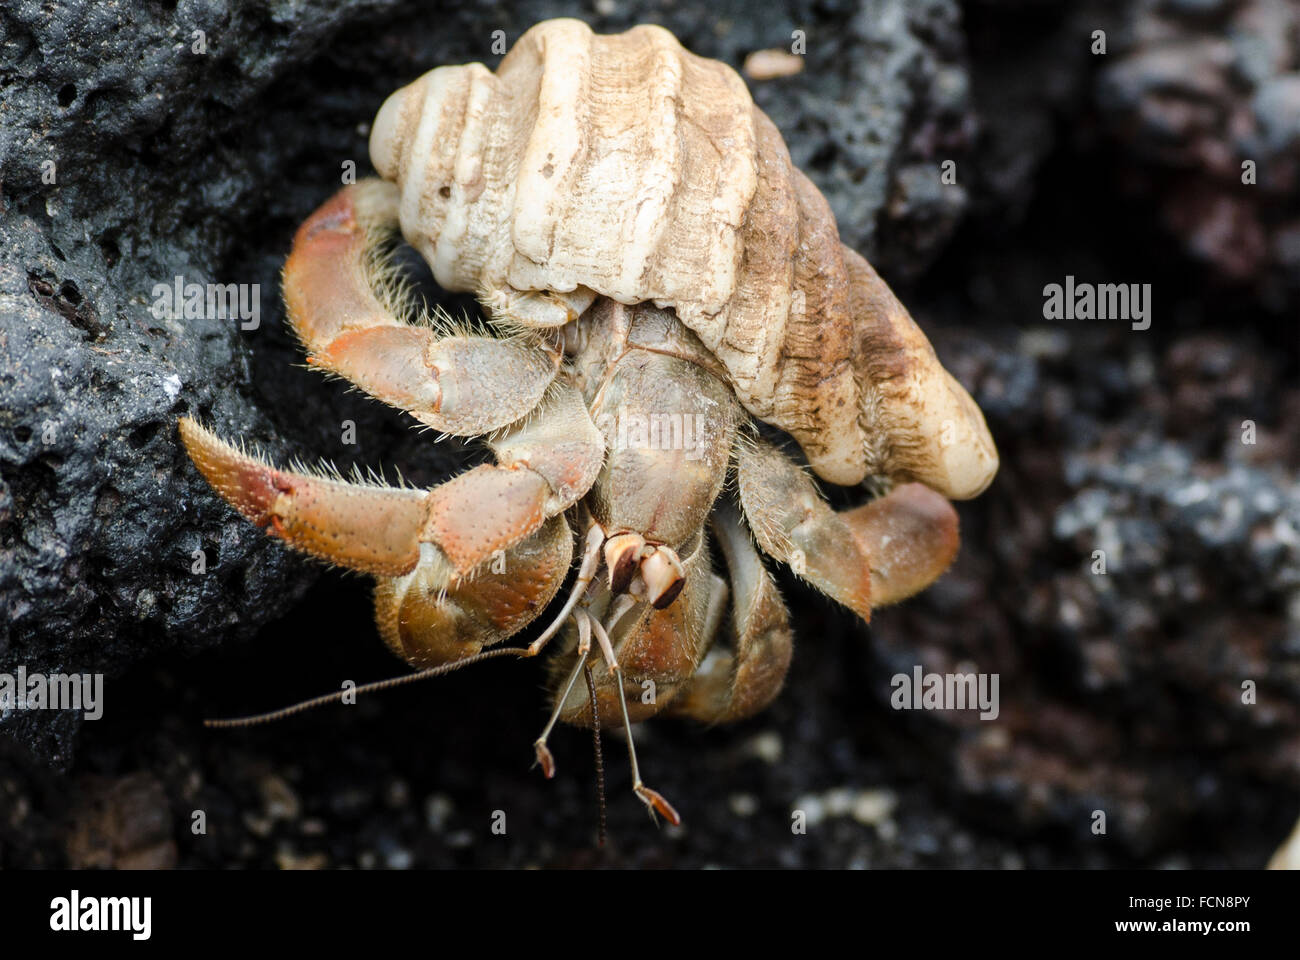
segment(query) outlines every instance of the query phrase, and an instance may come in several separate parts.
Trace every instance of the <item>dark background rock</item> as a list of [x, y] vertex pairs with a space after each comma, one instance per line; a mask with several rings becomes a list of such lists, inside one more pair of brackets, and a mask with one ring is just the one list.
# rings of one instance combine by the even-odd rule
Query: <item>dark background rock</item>
[[[1191, 259], [1228, 284], [1250, 288], [1273, 308], [1294, 317], [1300, 308], [1300, 6], [1288, 0], [1217, 0], [1189, 3], [1143, 0], [1131, 5], [1113, 42], [1112, 55], [1096, 83], [1096, 98], [1107, 134], [1119, 140], [1132, 157], [1124, 173], [1129, 195], [1155, 195], [1165, 227], [1177, 237]], [[1254, 183], [1243, 183], [1243, 162], [1254, 163]]]
[[[157, 844], [153, 821], [170, 815], [180, 865], [377, 866], [570, 864], [858, 866], [1259, 865], [1291, 827], [1300, 783], [1299, 411], [1297, 327], [1284, 262], [1272, 258], [1229, 286], [1196, 251], [1197, 221], [1167, 217], [1170, 168], [1187, 169], [1188, 154], [1151, 148], [1146, 74], [1129, 64], [1160, 45], [1140, 24], [1172, 16], [1183, 44], [1198, 45], [1251, 3], [1200, 16], [1157, 5], [972, 2], [772, 4], [513, 4], [307, 3], [269, 11], [259, 4], [43, 4], [17, 1], [0, 15], [0, 593], [5, 608], [0, 667], [109, 672], [104, 720], [18, 712], [0, 719], [0, 867], [83, 863]], [[400, 470], [418, 483], [435, 482], [467, 453], [409, 430], [402, 416], [308, 373], [281, 322], [277, 276], [294, 227], [337, 187], [348, 159], [365, 175], [367, 124], [385, 95], [435, 64], [478, 59], [490, 64], [493, 29], [513, 40], [534, 21], [564, 13], [611, 31], [645, 20], [666, 24], [694, 51], [732, 63], [807, 32], [805, 71], [750, 86], [834, 208], [846, 240], [874, 259], [986, 412], [1002, 453], [1003, 472], [984, 498], [961, 506], [965, 547], [954, 570], [922, 598], [878, 614], [869, 630], [782, 574], [798, 633], [787, 692], [765, 715], [731, 729], [648, 723], [639, 735], [648, 780], [684, 809], [685, 828], [655, 832], [629, 796], [621, 744], [605, 738], [611, 845], [597, 853], [588, 733], [560, 730], [555, 781], [526, 770], [544, 705], [536, 669], [502, 663], [267, 727], [217, 735], [200, 718], [260, 711], [355, 681], [401, 673], [373, 634], [366, 582], [288, 555], [214, 498], [178, 449], [173, 419], [194, 412], [271, 453]], [[1002, 676], [1000, 720], [889, 710], [890, 676], [918, 664], [938, 672], [968, 661]], [[1139, 334], [1122, 321], [1045, 322], [1041, 287], [1069, 275], [1101, 282], [1152, 282], [1154, 327]], [[261, 325], [153, 318], [151, 289], [179, 274], [189, 281], [261, 284]], [[1230, 115], [1288, 69], [1249, 47], [1234, 54], [1257, 81], [1216, 90], [1217, 117]], [[1279, 197], [1275, 184], [1246, 213], [1272, 238]], [[1087, 48], [1094, 28], [1110, 30], [1112, 53], [1095, 58]], [[957, 162], [958, 186], [936, 185], [945, 159]], [[1259, 704], [1240, 704], [1241, 680], [1258, 680]], [[1108, 550], [1105, 578], [1088, 572], [1093, 549]], [[1108, 811], [1108, 836], [1090, 834], [1093, 810]], [[791, 810], [808, 813], [808, 835], [791, 835]], [[1257, 421], [1258, 444], [1240, 444], [1243, 419]], [[192, 550], [202, 547], [209, 573], [190, 574]], [[104, 815], [122, 798], [144, 818]], [[508, 816], [506, 837], [489, 833], [493, 810]], [[206, 811], [208, 834], [190, 833], [193, 810]], [[42, 160], [55, 160], [57, 184], [42, 183]], [[1192, 197], [1210, 173], [1191, 163]], [[208, 53], [192, 54], [193, 30], [203, 30]], [[345, 420], [356, 423], [356, 445], [341, 443]]]

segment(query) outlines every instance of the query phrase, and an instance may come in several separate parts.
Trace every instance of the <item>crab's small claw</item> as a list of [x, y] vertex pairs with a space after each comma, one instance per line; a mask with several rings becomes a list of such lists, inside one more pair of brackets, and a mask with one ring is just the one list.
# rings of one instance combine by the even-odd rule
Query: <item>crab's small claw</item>
[[777, 696], [783, 684], [792, 655], [792, 636], [787, 610], [734, 506], [725, 503], [716, 509], [711, 524], [725, 556], [730, 590], [726, 582], [714, 577], [710, 632], [717, 629], [728, 594], [731, 598], [731, 615], [727, 622], [728, 644], [715, 644], [696, 673], [687, 681], [681, 694], [669, 705], [669, 711], [706, 723], [734, 722], [759, 712]]
[[379, 577], [375, 589], [375, 619], [382, 637], [392, 651], [416, 667], [428, 667], [463, 659], [513, 636], [533, 621], [549, 605], [566, 578], [572, 559], [572, 535], [564, 516], [550, 518], [537, 532], [502, 552], [497, 560], [476, 570], [471, 577], [462, 577], [439, 551], [426, 547], [415, 570], [400, 577]]

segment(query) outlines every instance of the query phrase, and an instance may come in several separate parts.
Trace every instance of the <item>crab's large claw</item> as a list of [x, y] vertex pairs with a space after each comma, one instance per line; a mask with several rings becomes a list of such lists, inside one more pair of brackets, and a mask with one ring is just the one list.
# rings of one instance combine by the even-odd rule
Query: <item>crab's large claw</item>
[[556, 382], [533, 418], [526, 419], [489, 442], [500, 463], [481, 465], [428, 491], [355, 483], [276, 468], [231, 446], [188, 417], [180, 421], [180, 433], [192, 460], [216, 490], [245, 517], [296, 548], [333, 563], [364, 572], [392, 576], [409, 573], [420, 559], [422, 544], [434, 545], [460, 578], [468, 575], [485, 561], [536, 532], [547, 519], [561, 514], [589, 490], [603, 462], [604, 446], [575, 388]]
[[533, 621], [555, 595], [566, 577], [572, 558], [573, 537], [565, 518], [553, 517], [535, 533], [509, 549], [469, 578], [458, 578], [453, 567], [434, 551], [426, 551], [414, 571], [400, 577], [379, 577], [375, 590], [376, 623], [388, 647], [415, 667], [426, 667], [460, 660], [512, 636]]
[[762, 552], [790, 566], [795, 573], [866, 620], [873, 608], [902, 600], [924, 589], [947, 569], [959, 546], [957, 515], [948, 500], [919, 483], [902, 484], [885, 496], [860, 507], [838, 514], [823, 500], [809, 476], [780, 451], [763, 442], [740, 444], [737, 460], [738, 487], [743, 510]]
[[[277, 468], [226, 443], [188, 417], [179, 426], [188, 453], [210, 484], [245, 517], [295, 548], [332, 563], [376, 575], [376, 620], [389, 647], [416, 665], [427, 666], [467, 656], [522, 629], [545, 608], [565, 578], [572, 554], [572, 535], [561, 513], [599, 466], [599, 441], [595, 438], [595, 462], [584, 469], [568, 464], [569, 487], [565, 487], [565, 471], [539, 455], [535, 464], [548, 473], [559, 469], [557, 483], [567, 496], [558, 497], [544, 475], [522, 465], [482, 466], [429, 491], [363, 484]], [[502, 440], [495, 445], [502, 458], [533, 449], [538, 440], [529, 424], [511, 434], [516, 446]]]
[[187, 452], [211, 485], [246, 518], [293, 547], [320, 559], [358, 571], [391, 577], [411, 572], [420, 560], [422, 542], [436, 546], [462, 576], [469, 573], [479, 563], [536, 531], [546, 519], [545, 507], [550, 491], [543, 477], [531, 471], [488, 466], [476, 468], [434, 489], [420, 490], [359, 483], [278, 469], [240, 451], [186, 417], [179, 424]]
[[[442, 550], [426, 539], [435, 492], [365, 485], [279, 470], [228, 445], [190, 419], [182, 419], [180, 429], [189, 454], [209, 482], [247, 518], [297, 548], [331, 562], [376, 575], [376, 622], [388, 646], [415, 666], [427, 666], [462, 659], [521, 630], [548, 604], [565, 578], [571, 557], [572, 537], [564, 517], [556, 516], [512, 546], [507, 543], [495, 560], [470, 576], [461, 576]], [[496, 542], [506, 543], [499, 529], [495, 531]], [[489, 510], [484, 523], [493, 523]]]

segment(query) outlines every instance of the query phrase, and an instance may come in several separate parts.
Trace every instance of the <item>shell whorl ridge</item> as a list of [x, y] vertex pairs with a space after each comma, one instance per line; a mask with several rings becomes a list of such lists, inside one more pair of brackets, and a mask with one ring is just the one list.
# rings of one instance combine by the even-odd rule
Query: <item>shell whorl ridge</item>
[[438, 283], [447, 290], [482, 293], [501, 289], [571, 291], [581, 287], [626, 304], [650, 301], [673, 310], [727, 368], [738, 398], [751, 414], [793, 435], [818, 475], [837, 484], [855, 484], [871, 473], [921, 481], [952, 498], [974, 497], [988, 485], [997, 467], [997, 454], [977, 406], [941, 365], [920, 329], [864, 259], [841, 244], [833, 214], [815, 186], [795, 166], [776, 126], [754, 104], [742, 79], [727, 65], [689, 53], [663, 28], [643, 25], [617, 35], [597, 35], [579, 20], [552, 20], [529, 29], [506, 55], [495, 74], [480, 64], [436, 68], [388, 98], [375, 119], [369, 147], [375, 169], [399, 187], [401, 231], [429, 262]]

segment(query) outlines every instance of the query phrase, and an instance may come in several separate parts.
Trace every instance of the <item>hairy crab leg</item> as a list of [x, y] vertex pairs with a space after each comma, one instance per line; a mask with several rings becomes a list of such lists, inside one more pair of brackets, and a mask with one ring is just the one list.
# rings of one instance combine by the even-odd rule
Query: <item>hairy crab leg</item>
[[290, 324], [308, 351], [308, 364], [343, 377], [378, 399], [407, 412], [426, 425], [448, 435], [477, 436], [518, 420], [537, 405], [561, 366], [562, 351], [539, 338], [495, 339], [458, 329], [444, 316], [434, 323], [407, 323], [411, 308], [382, 252], [397, 227], [397, 188], [377, 179], [343, 188], [300, 226], [284, 270], [283, 285]]
[[[248, 519], [295, 548], [340, 566], [376, 575], [376, 622], [387, 644], [414, 665], [422, 666], [465, 657], [524, 628], [549, 602], [565, 580], [572, 554], [572, 537], [560, 506], [547, 518], [551, 488], [542, 476], [523, 469], [481, 467], [431, 490], [356, 483], [276, 468], [227, 444], [193, 420], [180, 421], [180, 433], [192, 460], [218, 493]], [[500, 549], [499, 570], [480, 563]], [[513, 482], [514, 486], [480, 482], [497, 477]]]
[[409, 573], [420, 559], [419, 533], [425, 523], [428, 508], [426, 491], [351, 482], [303, 473], [281, 470], [230, 445], [187, 416], [179, 421], [180, 436], [192, 461], [216, 491], [244, 517], [295, 548], [326, 561], [363, 572], [391, 576]]
[[489, 443], [500, 463], [478, 466], [428, 491], [360, 484], [280, 470], [229, 445], [188, 417], [180, 421], [181, 436], [192, 459], [215, 489], [244, 516], [295, 547], [327, 561], [361, 571], [393, 576], [410, 572], [420, 558], [421, 544], [434, 544], [459, 576], [466, 576], [486, 560], [536, 532], [546, 520], [567, 510], [593, 483], [603, 460], [603, 441], [591, 423], [575, 387], [557, 381], [537, 414]]
[[479, 466], [434, 489], [438, 499], [430, 511], [428, 533], [463, 575], [503, 547], [502, 541], [513, 542], [535, 530], [545, 518], [560, 515], [582, 499], [597, 479], [604, 459], [604, 440], [592, 423], [578, 390], [563, 379], [555, 381], [535, 413], [486, 440], [499, 463]]
[[761, 550], [786, 565], [813, 586], [869, 621], [871, 608], [907, 598], [936, 580], [951, 563], [959, 544], [957, 516], [948, 500], [921, 484], [903, 484], [877, 500], [846, 512], [836, 512], [825, 502], [808, 474], [780, 451], [765, 442], [752, 439], [737, 445], [737, 478], [742, 508]]
[[[792, 655], [792, 635], [785, 606], [734, 506], [721, 503], [715, 510], [711, 524], [726, 559], [732, 596], [731, 649], [714, 646], [680, 695], [670, 703], [668, 711], [706, 723], [726, 723], [756, 714], [774, 699], [782, 687]], [[714, 595], [725, 601], [727, 586], [720, 580]], [[721, 609], [711, 609], [711, 621], [721, 620]]]

